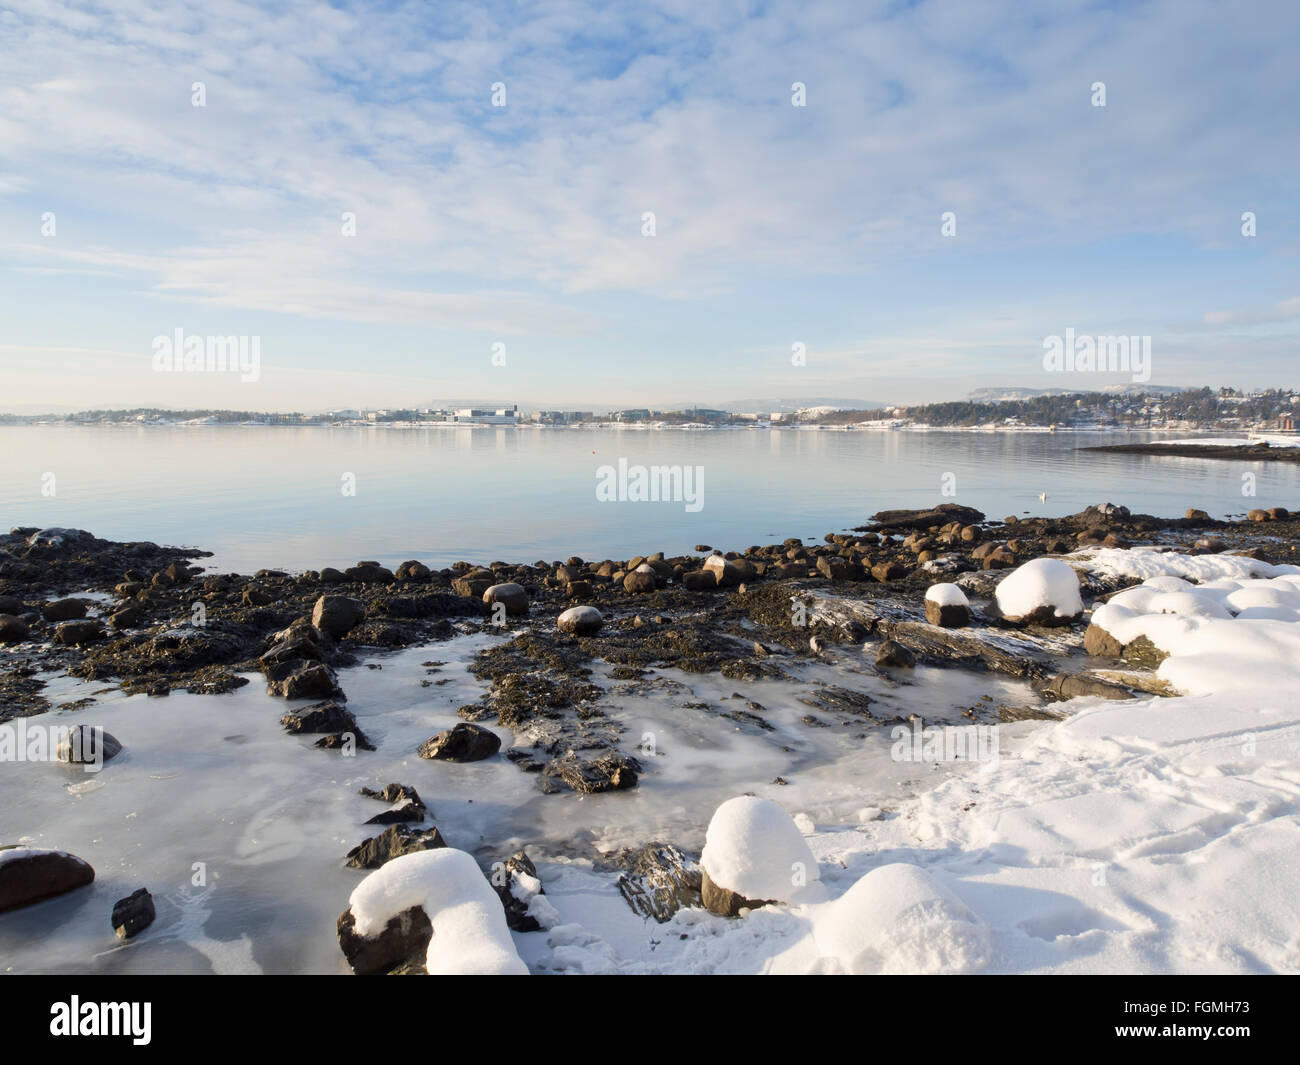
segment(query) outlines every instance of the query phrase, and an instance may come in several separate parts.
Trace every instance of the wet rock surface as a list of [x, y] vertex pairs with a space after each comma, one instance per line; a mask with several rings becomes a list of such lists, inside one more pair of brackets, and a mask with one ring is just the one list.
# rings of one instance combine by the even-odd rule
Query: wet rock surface
[[123, 940], [132, 938], [151, 925], [157, 916], [153, 897], [147, 889], [141, 888], [115, 903], [111, 915], [111, 923], [116, 936]]
[[76, 856], [58, 851], [9, 846], [0, 849], [0, 913], [26, 906], [69, 892], [92, 882], [96, 873], [89, 863]]

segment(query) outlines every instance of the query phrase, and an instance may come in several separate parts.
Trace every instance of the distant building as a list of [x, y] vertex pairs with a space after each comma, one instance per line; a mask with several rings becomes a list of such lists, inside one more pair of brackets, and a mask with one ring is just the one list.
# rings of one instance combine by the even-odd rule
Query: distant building
[[570, 424], [591, 422], [595, 420], [595, 413], [591, 411], [571, 411], [551, 410], [549, 411], [534, 411], [531, 418], [534, 422], [542, 424]]
[[455, 411], [454, 422], [461, 423], [515, 425], [518, 421], [518, 408], [516, 404], [508, 408], [483, 409], [477, 408], [462, 408]]
[[612, 412], [611, 416], [614, 421], [627, 422], [645, 420], [651, 418], [651, 411], [648, 409], [629, 409]]

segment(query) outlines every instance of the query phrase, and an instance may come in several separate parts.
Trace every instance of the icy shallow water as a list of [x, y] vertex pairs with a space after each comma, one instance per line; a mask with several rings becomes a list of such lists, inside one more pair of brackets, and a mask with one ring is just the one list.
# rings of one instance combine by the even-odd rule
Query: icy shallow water
[[[52, 677], [47, 693], [57, 705], [100, 691], [95, 707], [28, 718], [27, 725], [101, 723], [126, 749], [98, 773], [53, 763], [10, 763], [0, 771], [0, 841], [67, 850], [89, 860], [98, 875], [90, 888], [0, 917], [0, 968], [9, 972], [348, 972], [333, 927], [363, 873], [341, 864], [347, 849], [383, 829], [362, 822], [386, 808], [357, 790], [396, 781], [416, 787], [449, 845], [471, 851], [484, 866], [526, 846], [561, 914], [606, 913], [632, 954], [654, 942], [655, 925], [634, 917], [615, 889], [614, 874], [591, 872], [591, 859], [615, 847], [664, 840], [697, 851], [711, 812], [726, 798], [748, 791], [774, 798], [819, 825], [857, 825], [862, 808], [890, 808], [959, 768], [892, 761], [888, 727], [840, 725], [842, 717], [799, 702], [824, 683], [869, 693], [877, 716], [921, 714], [927, 722], [952, 721], [983, 695], [994, 705], [1035, 702], [1024, 684], [952, 670], [917, 669], [900, 684], [875, 674], [858, 648], [835, 648], [827, 661], [793, 666], [796, 679], [747, 682], [664, 669], [632, 683], [611, 680], [598, 662], [592, 679], [608, 688], [605, 710], [624, 730], [622, 749], [637, 755], [647, 770], [633, 791], [585, 797], [572, 792], [548, 795], [503, 755], [466, 766], [422, 760], [414, 752], [421, 741], [457, 722], [456, 707], [479, 700], [487, 689], [465, 667], [498, 636], [475, 635], [382, 656], [340, 674], [353, 713], [378, 750], [344, 757], [283, 733], [278, 722], [287, 704], [266, 695], [260, 675], [227, 696], [124, 697], [101, 684]], [[155, 895], [159, 919], [148, 932], [125, 946], [114, 940], [109, 920], [112, 903], [142, 885]], [[760, 702], [771, 732], [721, 715]], [[529, 936], [517, 936], [524, 957], [538, 954]], [[1003, 745], [1033, 726], [1002, 728]], [[800, 722], [809, 713], [829, 722], [821, 729]]]

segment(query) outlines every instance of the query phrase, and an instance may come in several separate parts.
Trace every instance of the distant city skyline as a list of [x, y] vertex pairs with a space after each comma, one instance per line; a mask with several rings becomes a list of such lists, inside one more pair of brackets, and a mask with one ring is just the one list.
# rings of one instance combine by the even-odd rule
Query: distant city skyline
[[[1044, 341], [1069, 334], [1150, 338], [1149, 383], [1287, 387], [1300, 360], [1300, 238], [1293, 179], [1300, 170], [1300, 80], [1293, 75], [1300, 6], [1279, 0], [1231, 6], [1206, 0], [1064, 1], [1030, 11], [1022, 3], [875, 2], [735, 8], [677, 2], [605, 6], [601, 3], [289, 6], [283, 19], [252, 5], [122, 3], [93, 13], [63, 0], [15, 0], [0, 15], [8, 47], [0, 87], [0, 408], [17, 413], [136, 407], [302, 410], [411, 405], [410, 396], [493, 396], [558, 410], [669, 406], [688, 396], [853, 396], [888, 405], [959, 399], [979, 387], [1094, 388], [1133, 380], [1133, 374], [1045, 370]], [[261, 373], [154, 372], [154, 340], [176, 334], [258, 340]]]

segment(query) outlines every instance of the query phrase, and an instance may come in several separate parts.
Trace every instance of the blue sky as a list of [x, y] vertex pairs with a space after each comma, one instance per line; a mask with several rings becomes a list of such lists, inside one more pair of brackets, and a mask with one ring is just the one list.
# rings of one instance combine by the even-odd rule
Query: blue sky
[[[314, 410], [335, 406], [407, 406], [466, 396], [587, 409], [766, 396], [841, 396], [893, 402], [956, 398], [977, 386], [1097, 387], [1127, 378], [1043, 372], [1043, 337], [1066, 332], [1151, 335], [1154, 384], [1296, 385], [1300, 312], [1295, 180], [1300, 171], [1299, 4], [1279, 2], [990, 2], [402, 4], [4, 2], [0, 18], [0, 409], [33, 411], [136, 404]], [[187, 333], [261, 337], [261, 379], [152, 372], [151, 341], [180, 328]], [[807, 106], [791, 106], [792, 83], [806, 84]], [[791, 366], [792, 343], [806, 344], [807, 366]], [[1256, 213], [1257, 236], [1241, 235], [1244, 211]], [[957, 214], [956, 236], [940, 235], [945, 211]], [[207, 106], [192, 106], [192, 83], [204, 82]], [[1106, 107], [1092, 106], [1092, 84], [1106, 84]], [[356, 214], [356, 237], [342, 235], [342, 213]], [[505, 84], [506, 107], [492, 106], [493, 84]], [[646, 211], [655, 212], [656, 235], [641, 235]]]

